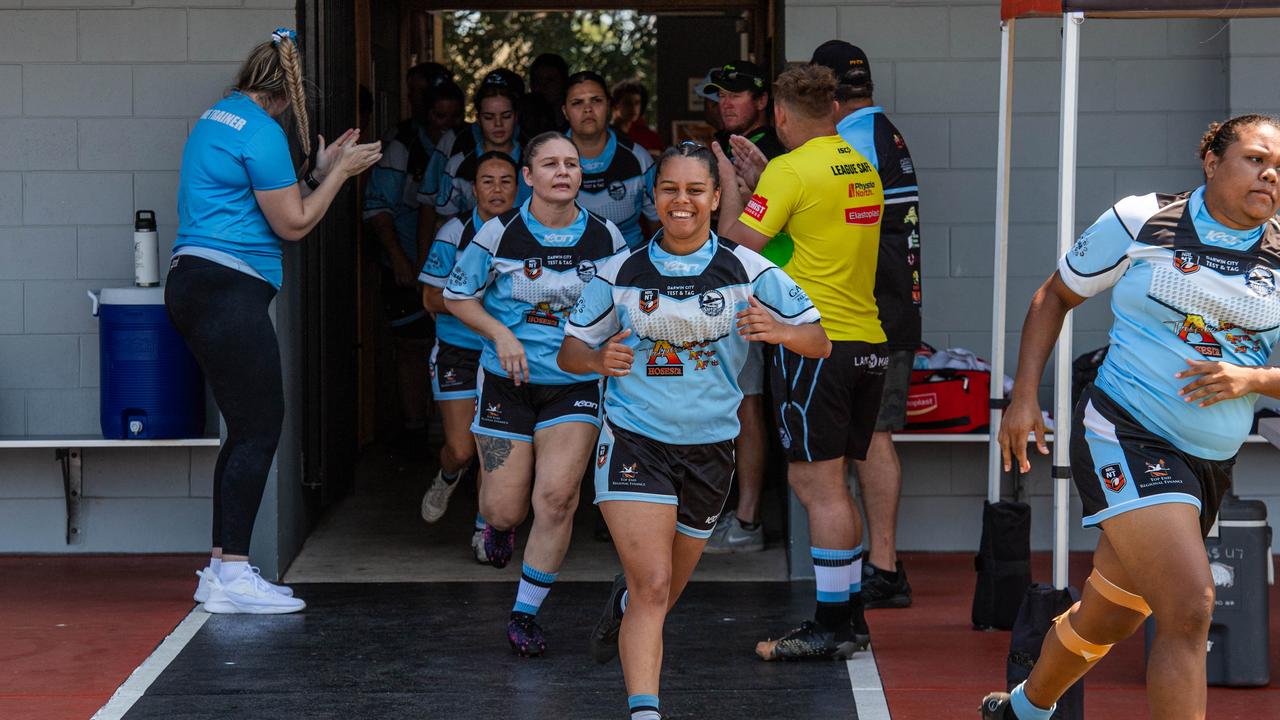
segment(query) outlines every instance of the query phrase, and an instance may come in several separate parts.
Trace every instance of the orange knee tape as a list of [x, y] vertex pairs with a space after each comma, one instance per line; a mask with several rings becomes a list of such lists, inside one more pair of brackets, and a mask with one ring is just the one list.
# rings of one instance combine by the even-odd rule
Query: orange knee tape
[[1129, 609], [1146, 617], [1151, 615], [1152, 611], [1148, 603], [1140, 596], [1124, 590], [1107, 579], [1095, 568], [1086, 582], [1092, 586], [1096, 592], [1113, 604]]
[[1080, 656], [1087, 662], [1091, 663], [1099, 659], [1108, 653], [1113, 645], [1103, 645], [1090, 642], [1080, 636], [1071, 625], [1070, 616], [1071, 610], [1078, 608], [1080, 603], [1076, 602], [1071, 608], [1056, 618], [1054, 623], [1058, 640], [1069, 651]]

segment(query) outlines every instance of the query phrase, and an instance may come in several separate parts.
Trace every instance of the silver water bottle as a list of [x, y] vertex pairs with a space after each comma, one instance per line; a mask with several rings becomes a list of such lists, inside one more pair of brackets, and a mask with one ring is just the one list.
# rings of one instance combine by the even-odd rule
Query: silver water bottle
[[134, 244], [135, 285], [139, 287], [154, 287], [160, 284], [157, 225], [154, 210], [140, 210], [135, 213]]

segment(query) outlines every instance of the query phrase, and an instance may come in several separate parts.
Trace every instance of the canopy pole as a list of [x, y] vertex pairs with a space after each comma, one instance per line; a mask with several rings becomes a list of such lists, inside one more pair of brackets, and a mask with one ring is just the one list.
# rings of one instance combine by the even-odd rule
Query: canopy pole
[[[1061, 589], [1068, 586], [1069, 514], [1069, 445], [1071, 406], [1072, 315], [1068, 312], [1057, 342], [1054, 387], [1055, 402], [1054, 406], [1055, 428], [1053, 448], [1054, 516], [1054, 587]], [[1059, 168], [1058, 257], [1070, 250], [1074, 241], [1078, 104], [1079, 50], [1080, 27], [1084, 20], [1084, 13], [1074, 12], [1063, 15], [1063, 38], [1061, 104], [1061, 130]]]
[[988, 466], [988, 501], [994, 504], [1001, 500], [1002, 457], [998, 439], [998, 432], [1003, 413], [1006, 340], [1007, 272], [1010, 164], [1012, 117], [1013, 65], [1015, 45], [1015, 20], [1001, 22], [1001, 64], [996, 174], [995, 243], [994, 251], [993, 284], [992, 345], [990, 360], [992, 366], [990, 414], [990, 432]]

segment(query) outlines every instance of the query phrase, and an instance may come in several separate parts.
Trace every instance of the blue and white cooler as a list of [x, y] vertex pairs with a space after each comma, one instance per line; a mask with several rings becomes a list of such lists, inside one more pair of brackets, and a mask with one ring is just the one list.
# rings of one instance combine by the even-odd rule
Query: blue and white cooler
[[101, 407], [101, 426], [104, 439], [165, 439], [202, 437], [205, 423], [203, 378], [199, 366], [169, 319], [161, 287], [104, 288], [99, 294], [90, 293], [94, 315], [99, 318]]

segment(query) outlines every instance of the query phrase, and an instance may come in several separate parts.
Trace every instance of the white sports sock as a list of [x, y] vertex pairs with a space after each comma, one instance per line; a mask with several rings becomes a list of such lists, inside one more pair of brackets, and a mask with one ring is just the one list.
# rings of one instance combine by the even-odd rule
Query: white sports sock
[[237, 562], [222, 562], [218, 573], [220, 581], [224, 583], [228, 583], [234, 580], [249, 569], [249, 563], [245, 561]]

